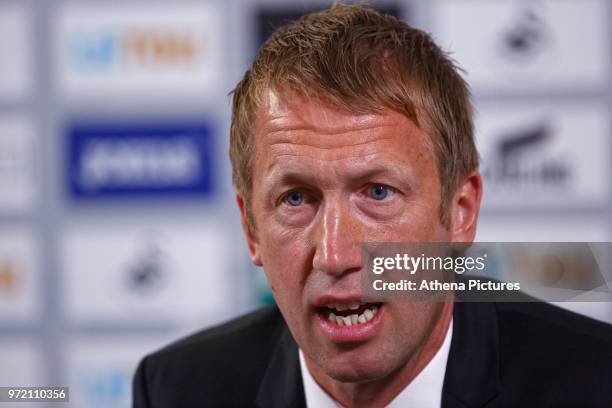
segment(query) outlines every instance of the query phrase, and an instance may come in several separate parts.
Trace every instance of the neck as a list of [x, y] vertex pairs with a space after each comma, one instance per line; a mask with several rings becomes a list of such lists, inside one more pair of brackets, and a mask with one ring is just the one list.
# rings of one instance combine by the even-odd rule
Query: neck
[[408, 386], [429, 363], [441, 347], [447, 332], [452, 316], [453, 300], [444, 303], [441, 313], [430, 334], [402, 367], [385, 377], [373, 381], [352, 383], [340, 382], [327, 375], [315, 364], [305, 357], [307, 368], [317, 383], [336, 401], [346, 408], [377, 407], [383, 407], [387, 405]]

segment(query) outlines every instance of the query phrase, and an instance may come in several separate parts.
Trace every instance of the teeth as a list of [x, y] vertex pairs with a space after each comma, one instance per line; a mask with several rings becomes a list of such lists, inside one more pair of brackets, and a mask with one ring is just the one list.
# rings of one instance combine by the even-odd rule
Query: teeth
[[[363, 313], [358, 315], [354, 313], [348, 316], [343, 316], [337, 315], [331, 311], [328, 316], [328, 317], [331, 322], [337, 324], [341, 326], [348, 326], [366, 323], [374, 318], [378, 311], [378, 306], [372, 306], [365, 309]], [[352, 306], [354, 305], [352, 303], [350, 307], [346, 307], [343, 309], [337, 308], [341, 305], [328, 305], [327, 307], [330, 309], [335, 309], [339, 311], [350, 309], [355, 310]]]
[[353, 303], [346, 304], [342, 304], [338, 303], [334, 304], [327, 304], [326, 307], [330, 309], [338, 311], [355, 310], [359, 309], [359, 308], [362, 304], [358, 302], [351, 302]]

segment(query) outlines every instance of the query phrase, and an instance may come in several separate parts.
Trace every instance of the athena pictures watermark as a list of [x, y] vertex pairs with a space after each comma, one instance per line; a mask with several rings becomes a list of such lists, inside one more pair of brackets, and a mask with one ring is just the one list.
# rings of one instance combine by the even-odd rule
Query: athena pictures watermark
[[369, 301], [405, 300], [410, 301], [444, 301], [450, 296], [463, 301], [533, 301], [537, 300], [554, 301], [612, 301], [612, 270], [611, 243], [396, 243], [367, 243], [362, 245], [362, 292]]

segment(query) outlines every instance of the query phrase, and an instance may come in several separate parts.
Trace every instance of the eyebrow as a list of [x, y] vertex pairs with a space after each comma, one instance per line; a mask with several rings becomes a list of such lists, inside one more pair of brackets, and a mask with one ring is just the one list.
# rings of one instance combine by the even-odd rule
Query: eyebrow
[[[354, 184], [366, 181], [381, 175], [389, 175], [394, 181], [407, 187], [413, 184], [413, 180], [412, 173], [409, 168], [403, 166], [404, 171], [400, 170], [402, 167], [377, 164], [362, 169], [352, 170], [347, 177], [349, 184]], [[285, 169], [285, 166], [281, 166], [275, 165], [273, 170], [263, 178], [267, 183], [266, 191], [271, 192], [277, 187], [291, 185], [315, 185], [320, 184], [316, 177], [309, 173], [305, 167], [304, 172], [299, 169]]]

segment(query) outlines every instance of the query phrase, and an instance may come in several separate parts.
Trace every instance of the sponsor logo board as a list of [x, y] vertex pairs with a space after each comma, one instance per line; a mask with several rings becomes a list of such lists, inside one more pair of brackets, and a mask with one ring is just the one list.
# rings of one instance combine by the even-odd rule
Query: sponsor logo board
[[0, 213], [21, 213], [31, 211], [34, 205], [39, 187], [37, 173], [40, 164], [38, 147], [41, 143], [36, 141], [32, 122], [26, 116], [3, 114], [0, 117]]
[[[0, 371], [0, 386], [37, 386], [48, 385], [44, 375], [45, 371], [42, 351], [37, 346], [30, 337], [16, 336], [4, 336], [0, 338], [0, 361], [2, 368]], [[24, 402], [16, 405], [26, 407], [34, 407], [41, 404]], [[2, 406], [9, 406], [15, 404], [8, 404]]]
[[37, 249], [34, 236], [30, 230], [13, 227], [3, 227], [0, 236], [0, 322], [11, 323], [31, 323], [40, 315], [41, 289], [41, 278]]
[[174, 324], [192, 327], [218, 320], [235, 310], [230, 292], [236, 283], [230, 267], [231, 246], [222, 224], [196, 222], [158, 225], [121, 223], [111, 224], [93, 223], [69, 227], [64, 235], [61, 256], [66, 312], [71, 321], [81, 324], [138, 322], [144, 324]]
[[69, 129], [67, 147], [68, 183], [71, 196], [76, 199], [131, 197], [158, 195], [207, 195], [213, 190], [214, 172], [214, 147], [210, 125], [199, 123], [193, 124], [176, 124], [116, 126], [75, 125]]
[[602, 205], [609, 199], [610, 189], [607, 176], [610, 172], [610, 132], [607, 111], [603, 105], [587, 103], [557, 104], [553, 105], [528, 103], [516, 104], [499, 104], [477, 106], [476, 136], [478, 148], [482, 158], [480, 169], [485, 183], [484, 207], [521, 208], [539, 207], [554, 208], [567, 208], [573, 206], [585, 206]]
[[17, 3], [0, 3], [0, 100], [19, 100], [27, 97], [32, 88], [34, 72], [31, 53], [33, 49], [31, 16], [28, 9]]
[[65, 352], [70, 393], [70, 401], [74, 406], [98, 408], [107, 407], [119, 408], [124, 407], [131, 407], [132, 399], [132, 379], [138, 363], [147, 354], [167, 344], [172, 338], [154, 338], [138, 336], [124, 336], [117, 338], [107, 336], [105, 337], [67, 340]]
[[435, 21], [434, 38], [467, 71], [467, 80], [476, 91], [508, 91], [512, 92], [567, 89], [590, 87], [597, 90], [607, 83], [609, 64], [609, 39], [607, 3], [601, 0], [561, 1], [544, 0], [540, 1], [437, 1], [433, 11]]
[[96, 97], [129, 93], [147, 98], [150, 94], [164, 92], [207, 92], [216, 90], [223, 78], [223, 37], [222, 16], [218, 6], [213, 4], [135, 4], [82, 4], [70, 3], [61, 8], [56, 23], [56, 47], [58, 83], [62, 87], [61, 91], [70, 96]]

